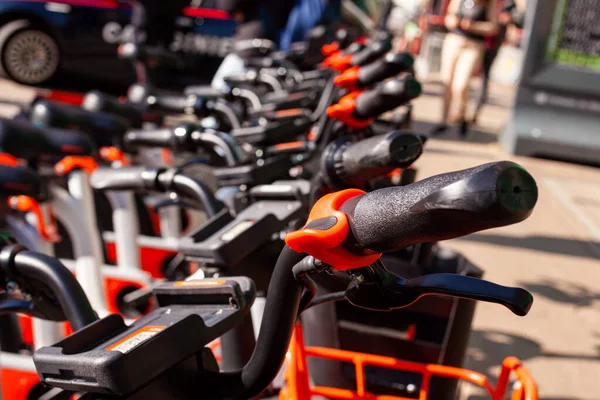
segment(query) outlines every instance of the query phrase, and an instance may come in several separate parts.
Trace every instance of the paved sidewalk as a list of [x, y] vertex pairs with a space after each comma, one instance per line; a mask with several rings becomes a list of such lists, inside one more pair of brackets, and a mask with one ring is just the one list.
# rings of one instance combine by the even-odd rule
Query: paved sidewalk
[[[528, 158], [512, 158], [502, 151], [495, 140], [508, 115], [511, 91], [505, 88], [495, 87], [492, 91], [492, 100], [497, 104], [485, 108], [479, 130], [471, 138], [480, 143], [472, 143], [445, 138], [428, 141], [424, 155], [417, 163], [419, 178], [499, 160], [514, 160], [526, 168], [536, 179], [539, 189], [539, 200], [533, 215], [521, 224], [488, 231], [444, 243], [461, 252], [485, 271], [485, 278], [501, 284], [522, 286], [533, 293], [535, 302], [529, 315], [520, 319], [499, 305], [478, 304], [465, 367], [497, 377], [498, 366], [506, 356], [514, 355], [522, 359], [538, 382], [541, 400], [592, 400], [600, 398], [600, 266], [600, 171], [595, 168]], [[416, 127], [424, 126], [440, 117], [431, 113], [438, 111], [441, 104], [439, 97], [429, 94], [415, 102]], [[464, 399], [484, 399], [474, 392], [462, 394]], [[426, 84], [424, 89], [430, 89], [436, 85]]]

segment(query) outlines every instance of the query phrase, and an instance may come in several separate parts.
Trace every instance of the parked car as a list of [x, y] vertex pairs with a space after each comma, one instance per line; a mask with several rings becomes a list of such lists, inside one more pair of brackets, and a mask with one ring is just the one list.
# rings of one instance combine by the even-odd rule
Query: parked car
[[[62, 0], [50, 1], [28, 0], [0, 0], [0, 73], [17, 82], [30, 85], [46, 84], [59, 75], [69, 78], [75, 76], [82, 77], [94, 82], [98, 80], [126, 84], [134, 81], [133, 66], [117, 57], [117, 46], [128, 39], [133, 31], [130, 21], [132, 9], [128, 0]], [[177, 79], [187, 83], [210, 80], [223, 56], [229, 51], [231, 38], [235, 29], [235, 20], [223, 11], [216, 9], [216, 0], [195, 0], [184, 10], [184, 14], [177, 22], [178, 28], [170, 48], [185, 59], [187, 67], [185, 73], [179, 73]]]

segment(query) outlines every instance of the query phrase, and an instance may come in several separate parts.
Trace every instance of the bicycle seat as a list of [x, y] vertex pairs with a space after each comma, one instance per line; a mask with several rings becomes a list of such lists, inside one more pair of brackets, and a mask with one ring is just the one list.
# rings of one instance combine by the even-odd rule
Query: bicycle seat
[[4, 152], [11, 154], [16, 157], [28, 160], [35, 160], [47, 158], [53, 159], [57, 158], [61, 158], [67, 155], [88, 155], [92, 153], [94, 148], [90, 138], [83, 134], [71, 131], [41, 127], [35, 125], [24, 119], [0, 119], [0, 148]]
[[79, 108], [40, 100], [35, 103], [32, 108], [29, 117], [32, 122], [39, 126], [64, 129], [75, 130], [86, 134], [95, 142], [98, 147], [107, 146], [111, 146], [118, 142], [130, 126], [125, 120], [117, 116], [102, 112], [93, 112]]
[[26, 167], [5, 165], [0, 164], [0, 195], [4, 197], [23, 195], [35, 198], [39, 198], [42, 190], [42, 182], [39, 176], [32, 170]]
[[84, 109], [91, 112], [104, 112], [118, 116], [126, 120], [132, 127], [141, 127], [143, 120], [144, 108], [138, 105], [119, 101], [119, 99], [115, 97], [99, 91], [94, 91], [87, 93], [83, 100], [82, 107]]

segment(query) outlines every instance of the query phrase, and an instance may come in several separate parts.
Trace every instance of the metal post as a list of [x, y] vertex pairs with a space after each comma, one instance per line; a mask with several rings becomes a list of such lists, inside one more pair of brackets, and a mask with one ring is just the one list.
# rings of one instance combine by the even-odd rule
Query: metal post
[[161, 236], [166, 239], [171, 240], [179, 240], [181, 232], [181, 227], [180, 208], [177, 206], [168, 206], [159, 209], [158, 211], [160, 223]]
[[93, 308], [102, 316], [108, 314], [101, 268], [103, 264], [103, 256], [100, 237], [97, 226], [92, 193], [87, 174], [82, 171], [73, 171], [70, 175], [68, 181], [69, 193], [60, 187], [54, 185], [50, 187], [53, 209], [57, 218], [63, 223], [73, 243], [75, 258], [75, 273]]
[[112, 216], [115, 238], [115, 242], [117, 257], [117, 263], [118, 267], [123, 269], [130, 268], [141, 269], [140, 250], [136, 239], [140, 236], [138, 216], [133, 192], [127, 192], [123, 191], [115, 192], [110, 191], [106, 193], [113, 210]]

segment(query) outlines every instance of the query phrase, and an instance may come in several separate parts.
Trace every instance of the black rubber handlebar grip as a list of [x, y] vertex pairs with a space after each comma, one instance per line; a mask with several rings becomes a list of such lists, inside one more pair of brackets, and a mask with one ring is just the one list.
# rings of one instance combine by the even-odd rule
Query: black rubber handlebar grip
[[362, 66], [367, 64], [375, 60], [380, 57], [387, 52], [391, 50], [391, 41], [387, 40], [377, 40], [379, 41], [374, 41], [369, 44], [363, 49], [352, 56], [351, 66]]
[[143, 111], [140, 107], [130, 103], [122, 103], [115, 97], [99, 91], [91, 91], [83, 98], [82, 108], [88, 111], [95, 112], [104, 112], [116, 115], [126, 120], [131, 126], [140, 127], [143, 121]]
[[419, 96], [421, 92], [421, 84], [411, 75], [388, 81], [381, 84], [369, 91], [363, 93], [356, 98], [354, 116], [359, 119], [367, 119], [376, 117], [379, 115], [392, 110], [402, 105]]
[[531, 213], [536, 203], [538, 195], [536, 183], [530, 174], [517, 164], [507, 161], [486, 164], [473, 168], [439, 175], [405, 186], [380, 189], [346, 201], [341, 208], [349, 217], [351, 233], [345, 245], [350, 251], [360, 254], [365, 254], [395, 251], [422, 242], [432, 242], [460, 237], [477, 231], [514, 224], [527, 218]]
[[360, 187], [370, 180], [386, 174], [397, 168], [404, 168], [409, 166], [421, 155], [423, 147], [420, 137], [411, 133], [400, 131], [396, 131], [386, 134], [379, 135], [352, 143], [343, 138], [329, 144], [322, 156], [322, 169], [329, 184], [336, 189], [351, 187]]
[[408, 53], [388, 53], [383, 57], [375, 61], [360, 68], [358, 75], [357, 87], [368, 87], [404, 72], [411, 72], [414, 62], [414, 58]]
[[106, 167], [99, 167], [90, 175], [90, 185], [97, 190], [117, 191], [122, 190], [140, 190], [152, 188], [157, 176], [157, 170], [149, 169], [145, 167], [131, 166], [127, 166], [118, 169]]

